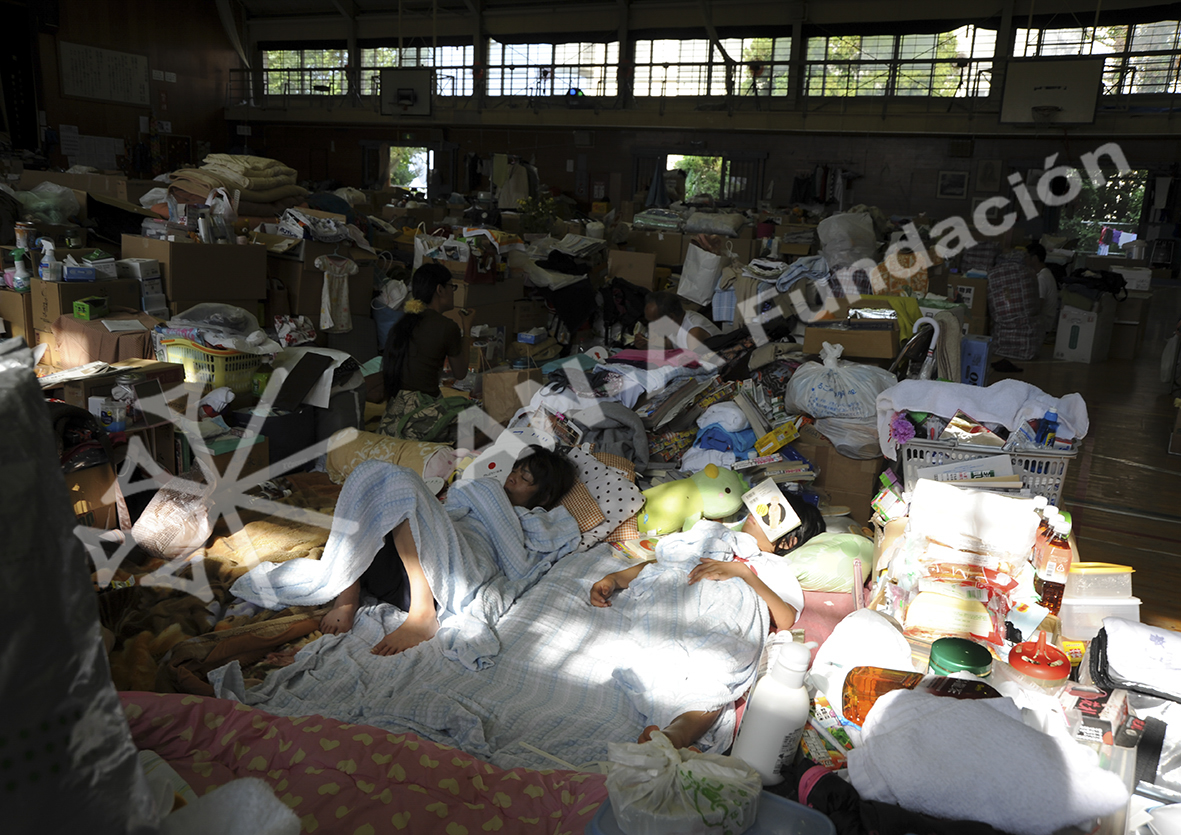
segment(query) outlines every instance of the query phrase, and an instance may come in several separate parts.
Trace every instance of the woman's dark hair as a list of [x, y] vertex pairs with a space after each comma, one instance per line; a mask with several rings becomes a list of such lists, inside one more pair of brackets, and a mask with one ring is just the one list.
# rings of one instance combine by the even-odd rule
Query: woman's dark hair
[[654, 305], [658, 313], [658, 318], [667, 317], [676, 321], [683, 317], [684, 309], [680, 299], [676, 294], [666, 291], [656, 291], [648, 294], [645, 299], [645, 306]]
[[1047, 254], [1044, 246], [1039, 243], [1031, 243], [1026, 249], [1028, 254], [1044, 264], [1046, 255]]
[[818, 508], [801, 497], [792, 493], [783, 493], [784, 497], [801, 521], [800, 526], [787, 535], [796, 538], [794, 547], [798, 548], [817, 535], [826, 531], [826, 524], [822, 514]]
[[[402, 375], [407, 361], [410, 342], [415, 328], [421, 320], [422, 313], [405, 313], [390, 330], [386, 341], [383, 364], [383, 376], [387, 398], [392, 397], [401, 390]], [[452, 279], [450, 271], [439, 263], [421, 265], [412, 275], [409, 298], [427, 305], [431, 302], [438, 287], [449, 283]]]
[[535, 444], [529, 447], [525, 457], [518, 460], [514, 468], [523, 467], [528, 469], [536, 489], [531, 504], [535, 507], [541, 507], [547, 510], [552, 509], [574, 485], [577, 479], [577, 471], [574, 464], [562, 453], [550, 450]]

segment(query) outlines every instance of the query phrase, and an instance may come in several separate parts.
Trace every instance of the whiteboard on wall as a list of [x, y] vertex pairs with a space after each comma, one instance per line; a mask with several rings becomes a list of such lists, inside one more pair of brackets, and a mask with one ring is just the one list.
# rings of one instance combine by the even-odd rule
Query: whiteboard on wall
[[59, 52], [61, 68], [60, 79], [62, 95], [132, 105], [150, 106], [148, 59], [144, 56], [59, 41]]
[[1081, 58], [1054, 58], [1019, 60], [1011, 60], [1007, 63], [1000, 123], [1033, 124], [1038, 122], [1037, 111], [1042, 108], [1046, 121], [1067, 124], [1093, 124], [1101, 86], [1104, 64], [1102, 56]]

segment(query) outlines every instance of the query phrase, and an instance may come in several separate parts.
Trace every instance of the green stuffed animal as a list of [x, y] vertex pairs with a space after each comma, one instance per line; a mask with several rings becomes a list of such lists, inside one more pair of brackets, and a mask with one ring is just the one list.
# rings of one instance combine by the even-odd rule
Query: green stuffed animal
[[661, 535], [681, 530], [688, 530], [700, 519], [719, 519], [737, 512], [742, 506], [742, 495], [750, 489], [743, 476], [738, 473], [709, 464], [704, 469], [690, 477], [658, 485], [643, 492], [645, 504], [638, 517], [637, 527], [641, 533]]

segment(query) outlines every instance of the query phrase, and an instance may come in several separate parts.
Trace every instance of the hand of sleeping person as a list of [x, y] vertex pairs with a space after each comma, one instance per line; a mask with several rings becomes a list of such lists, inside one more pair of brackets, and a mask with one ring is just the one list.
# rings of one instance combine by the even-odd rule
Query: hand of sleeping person
[[688, 584], [694, 584], [702, 580], [709, 580], [720, 581], [743, 576], [743, 573], [750, 570], [745, 564], [739, 561], [720, 561], [702, 557], [699, 565], [690, 570]]
[[610, 574], [601, 579], [592, 586], [590, 598], [591, 605], [597, 607], [602, 608], [611, 607], [610, 597], [618, 590], [618, 584], [613, 574]]

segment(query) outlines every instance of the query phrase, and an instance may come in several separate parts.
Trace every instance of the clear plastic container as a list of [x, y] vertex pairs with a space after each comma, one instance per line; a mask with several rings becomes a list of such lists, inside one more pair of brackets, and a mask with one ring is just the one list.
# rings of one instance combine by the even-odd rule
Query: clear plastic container
[[1131, 567], [1107, 563], [1091, 562], [1081, 562], [1073, 565], [1067, 577], [1064, 596], [1075, 599], [1088, 598], [1127, 598], [1132, 596], [1132, 581], [1131, 574], [1135, 571]]
[[1094, 638], [1102, 627], [1102, 620], [1107, 617], [1116, 617], [1135, 622], [1140, 622], [1140, 601], [1137, 597], [1081, 598], [1063, 597], [1059, 615], [1062, 625], [1062, 634], [1064, 638], [1089, 641]]

